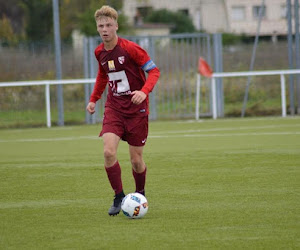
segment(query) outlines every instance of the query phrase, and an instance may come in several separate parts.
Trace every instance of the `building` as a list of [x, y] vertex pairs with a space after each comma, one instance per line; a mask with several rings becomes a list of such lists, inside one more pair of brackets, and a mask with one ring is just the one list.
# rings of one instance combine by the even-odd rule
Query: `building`
[[[240, 34], [255, 35], [257, 29], [257, 25], [259, 17], [259, 13], [262, 1], [260, 0], [226, 0], [226, 10], [228, 18], [228, 25], [229, 23], [228, 31], [234, 33]], [[286, 0], [265, 0], [265, 4], [262, 10], [262, 18], [260, 30], [260, 34], [268, 36], [279, 35], [286, 35], [287, 33], [286, 5]]]
[[[123, 9], [124, 14], [128, 16], [131, 23], [137, 26], [141, 26], [143, 16], [145, 16], [152, 10], [164, 8], [174, 11], [181, 11], [190, 16], [197, 30], [203, 30], [209, 33], [224, 32], [240, 34], [253, 35], [256, 33], [260, 7], [262, 3], [262, 0], [184, 0], [174, 0], [170, 1], [166, 0], [125, 0]], [[265, 0], [262, 14], [261, 35], [271, 36], [278, 35], [287, 35], [286, 4], [286, 0]]]

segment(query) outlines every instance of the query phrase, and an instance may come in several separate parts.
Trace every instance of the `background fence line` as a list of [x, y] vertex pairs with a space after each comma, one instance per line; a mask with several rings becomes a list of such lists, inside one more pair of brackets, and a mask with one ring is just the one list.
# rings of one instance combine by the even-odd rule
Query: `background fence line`
[[[197, 75], [196, 70], [199, 57], [204, 57], [217, 74], [214, 46], [216, 42], [213, 35], [199, 33], [197, 34], [179, 34], [175, 35], [150, 37], [146, 36], [130, 37], [124, 37], [138, 43], [147, 50], [161, 71], [161, 76], [150, 97], [150, 120], [195, 119], [195, 105], [200, 101], [198, 118], [212, 117], [213, 113], [211, 79], [201, 79], [201, 89], [196, 89]], [[13, 46], [1, 47], [0, 68], [0, 82], [25, 81], [31, 86], [24, 86], [0, 88], [0, 128], [17, 127], [29, 127], [44, 126], [46, 103], [45, 87], [40, 85], [33, 85], [33, 80], [55, 79], [55, 61], [53, 45], [48, 43], [32, 43]], [[106, 95], [97, 103], [98, 112], [92, 116], [86, 112], [85, 108], [92, 90], [97, 71], [97, 62], [94, 55], [94, 50], [100, 41], [98, 37], [83, 38], [81, 43], [62, 43], [62, 61], [63, 79], [79, 79], [83, 84], [63, 84], [64, 112], [65, 125], [101, 122]], [[281, 116], [281, 92], [278, 76], [274, 76], [262, 76], [253, 77], [249, 91], [249, 100], [245, 116]], [[245, 76], [216, 78], [222, 80], [223, 84], [216, 84], [218, 96], [217, 101], [224, 92], [224, 117], [236, 117], [240, 116], [245, 88]], [[284, 69], [288, 67], [288, 61], [286, 47], [286, 41], [280, 39], [277, 43], [262, 41], [258, 47], [257, 60], [255, 70], [276, 69]], [[223, 72], [243, 72], [248, 70], [248, 63], [250, 59], [252, 44], [238, 43], [223, 47]], [[58, 99], [56, 91], [56, 85], [49, 84], [52, 125], [57, 124], [60, 111], [57, 107]], [[287, 111], [292, 114], [291, 109], [290, 86], [287, 84]], [[294, 98], [300, 99], [298, 92], [294, 91]], [[81, 80], [87, 78], [87, 83]]]
[[[213, 73], [211, 80], [212, 88], [212, 97], [211, 95], [212, 103], [212, 118], [217, 120], [218, 116], [217, 103], [216, 82], [216, 78], [235, 77], [244, 76], [261, 76], [280, 75], [281, 91], [281, 99], [282, 117], [286, 117], [286, 103], [285, 80], [284, 75], [300, 74], [300, 69], [296, 70], [275, 70], [263, 71], [241, 72], [233, 72], [217, 73]], [[77, 84], [91, 84], [95, 82], [95, 78], [93, 79], [90, 78], [86, 79], [78, 79], [56, 80], [30, 81], [6, 82], [0, 83], [0, 87], [40, 86], [45, 86], [46, 115], [46, 123], [47, 127], [51, 127], [51, 116], [50, 93], [50, 85], [54, 85]], [[201, 77], [198, 77], [199, 82], [196, 84], [196, 88], [195, 90], [196, 94], [195, 109], [195, 118], [197, 121], [200, 117], [199, 113], [200, 107]], [[154, 106], [157, 107], [157, 105]]]
[[213, 113], [212, 115], [213, 119], [217, 119], [218, 115], [218, 102], [216, 90], [216, 79], [219, 78], [230, 77], [251, 76], [265, 76], [276, 75], [280, 75], [281, 91], [281, 99], [282, 117], [286, 117], [286, 94], [285, 87], [286, 89], [284, 75], [289, 75], [300, 74], [300, 69], [296, 69], [294, 70], [281, 70], [263, 71], [241, 72], [235, 72], [213, 73], [212, 76], [212, 100], [213, 104], [212, 107]]

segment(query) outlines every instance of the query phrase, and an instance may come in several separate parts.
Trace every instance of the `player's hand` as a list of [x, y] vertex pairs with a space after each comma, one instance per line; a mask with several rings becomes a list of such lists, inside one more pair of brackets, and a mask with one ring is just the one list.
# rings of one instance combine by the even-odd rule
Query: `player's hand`
[[95, 108], [96, 104], [92, 102], [89, 102], [86, 108], [87, 111], [91, 114], [95, 113]]
[[134, 91], [131, 93], [132, 97], [131, 101], [135, 104], [138, 105], [142, 103], [146, 98], [147, 96], [144, 92], [140, 91]]

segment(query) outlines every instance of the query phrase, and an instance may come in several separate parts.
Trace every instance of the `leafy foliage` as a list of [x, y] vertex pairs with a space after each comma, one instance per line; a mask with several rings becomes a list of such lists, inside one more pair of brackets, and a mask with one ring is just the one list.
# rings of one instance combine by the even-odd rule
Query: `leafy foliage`
[[53, 24], [52, 9], [52, 2], [47, 0], [21, 0], [20, 2], [25, 14], [25, 29], [28, 40], [46, 40], [52, 37]]
[[159, 9], [161, 10], [156, 10], [151, 12], [148, 16], [145, 17], [144, 22], [159, 23], [171, 24], [171, 33], [180, 33], [191, 32], [195, 32], [195, 28], [193, 24], [191, 19], [186, 15], [180, 11], [176, 12], [170, 11], [166, 9]]
[[5, 16], [1, 19], [0, 20], [0, 39], [1, 43], [10, 43], [14, 44], [17, 40], [17, 38], [13, 31], [13, 29], [10, 20]]
[[231, 45], [245, 43], [251, 43], [253, 42], [251, 37], [247, 37], [246, 35], [242, 34], [241, 35], [229, 33], [223, 33], [222, 35], [222, 39], [223, 45]]
[[[13, 37], [19, 37], [24, 34], [24, 37], [28, 40], [34, 41], [51, 40], [53, 37], [53, 19], [52, 0], [0, 0], [0, 12], [1, 28], [0, 39], [11, 41]], [[62, 40], [68, 40], [71, 36], [73, 29], [79, 29], [83, 34], [91, 36], [97, 35], [97, 32], [94, 17], [95, 10], [100, 8], [103, 5], [109, 5], [113, 7], [117, 10], [121, 10], [123, 5], [123, 1], [117, 0], [59, 0], [60, 24], [60, 28]], [[123, 15], [119, 13], [119, 31], [125, 33], [128, 28], [127, 18]], [[6, 19], [3, 18], [5, 14]]]
[[[106, 0], [92, 0], [86, 10], [78, 15], [78, 27], [80, 31], [84, 34], [88, 36], [94, 36], [98, 35], [94, 18], [94, 14], [97, 9], [98, 9], [107, 2]], [[118, 23], [119, 27], [118, 32], [123, 33], [127, 33], [130, 29], [128, 23], [127, 17], [124, 15], [119, 13]], [[108, 1], [112, 3], [108, 4], [113, 7], [117, 10], [120, 10], [122, 7], [121, 2], [123, 1]]]

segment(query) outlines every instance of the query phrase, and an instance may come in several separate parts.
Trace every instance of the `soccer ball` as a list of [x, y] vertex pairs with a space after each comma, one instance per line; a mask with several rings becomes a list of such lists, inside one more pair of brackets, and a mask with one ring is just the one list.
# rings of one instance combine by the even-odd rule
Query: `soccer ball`
[[122, 201], [121, 208], [125, 216], [129, 217], [130, 218], [142, 218], [147, 213], [148, 209], [148, 203], [146, 197], [139, 193], [130, 193], [124, 197]]

